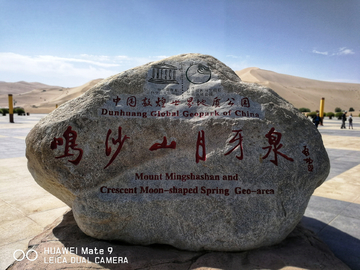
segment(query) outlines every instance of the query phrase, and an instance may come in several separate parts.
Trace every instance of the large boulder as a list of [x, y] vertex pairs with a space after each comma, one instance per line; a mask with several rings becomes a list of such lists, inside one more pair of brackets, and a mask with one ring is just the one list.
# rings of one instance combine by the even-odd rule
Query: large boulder
[[26, 139], [28, 167], [37, 183], [72, 207], [75, 219], [81, 230], [88, 235], [99, 239], [124, 241], [128, 243], [146, 245], [155, 243], [168, 244], [181, 249], [192, 250], [240, 251], [279, 243], [293, 230], [303, 215], [312, 192], [326, 179], [330, 167], [329, 160], [320, 135], [312, 123], [290, 104], [271, 90], [257, 85], [244, 83], [231, 69], [213, 57], [199, 54], [186, 54], [168, 58], [126, 71], [104, 80], [79, 97], [64, 104], [44, 118], [33, 128]]

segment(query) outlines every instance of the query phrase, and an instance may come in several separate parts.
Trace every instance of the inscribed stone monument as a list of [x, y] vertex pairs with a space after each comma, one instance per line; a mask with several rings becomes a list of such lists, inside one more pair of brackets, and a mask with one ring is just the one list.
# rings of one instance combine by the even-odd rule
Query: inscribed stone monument
[[199, 54], [186, 54], [168, 58], [126, 71], [104, 80], [79, 97], [64, 104], [40, 121], [32, 130], [26, 138], [28, 167], [38, 184], [72, 207], [75, 219], [81, 230], [88, 235], [99, 239], [124, 241], [129, 243], [145, 245], [157, 243], [168, 244], [181, 249], [192, 250], [241, 251], [279, 243], [293, 230], [303, 215], [312, 193], [327, 177], [330, 167], [329, 160], [318, 131], [298, 110], [271, 90], [258, 85], [245, 83], [228, 67], [213, 57]]

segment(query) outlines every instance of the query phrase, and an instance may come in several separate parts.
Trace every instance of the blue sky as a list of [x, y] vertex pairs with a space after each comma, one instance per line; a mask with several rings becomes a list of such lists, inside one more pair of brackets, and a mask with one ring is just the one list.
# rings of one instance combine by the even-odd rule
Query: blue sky
[[199, 53], [212, 55], [236, 71], [249, 67], [256, 67], [286, 74], [320, 80], [360, 83], [360, 0], [303, 0], [299, 1], [281, 0], [180, 0], [127, 0], [0, 0], [0, 81], [14, 82], [19, 81], [38, 82], [67, 87], [79, 86], [93, 79], [104, 78], [143, 64], [170, 56], [185, 53]]

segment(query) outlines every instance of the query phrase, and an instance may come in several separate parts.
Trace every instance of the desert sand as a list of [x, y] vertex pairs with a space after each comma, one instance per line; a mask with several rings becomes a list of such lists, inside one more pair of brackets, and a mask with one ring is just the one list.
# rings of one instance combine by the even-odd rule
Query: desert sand
[[355, 109], [354, 116], [358, 116], [360, 111], [360, 84], [348, 83], [331, 82], [308, 79], [300, 77], [282, 74], [267, 70], [263, 70], [255, 67], [251, 67], [235, 72], [244, 82], [256, 83], [272, 89], [282, 97], [291, 103], [297, 108], [307, 107], [312, 111], [319, 110], [321, 98], [325, 98], [325, 103], [324, 112], [334, 112], [336, 107], [349, 111], [350, 106]]
[[[57, 86], [52, 86], [42, 85], [42, 87], [38, 87], [39, 83], [27, 83], [34, 85], [33, 90], [29, 91], [23, 90], [25, 91], [15, 94], [14, 95], [15, 91], [11, 92], [8, 92], [9, 87], [3, 91], [2, 85], [0, 82], [0, 108], [8, 108], [8, 94], [13, 94], [13, 98], [16, 102], [15, 106], [24, 108], [26, 112], [33, 113], [49, 113], [55, 109], [57, 104], [59, 106], [64, 103], [79, 96], [84, 93], [88, 90], [103, 79], [96, 79], [84, 84], [84, 85], [72, 88], [65, 88]], [[12, 88], [15, 88], [19, 83], [22, 87], [23, 82], [13, 83]]]
[[[335, 108], [339, 107], [344, 110], [348, 111], [351, 106], [355, 109], [354, 116], [358, 116], [360, 112], [360, 84], [320, 81], [282, 74], [254, 67], [251, 67], [235, 72], [244, 82], [256, 83], [272, 89], [285, 99], [291, 103], [297, 108], [303, 107], [308, 108], [312, 111], [318, 110], [320, 106], [320, 101], [323, 96], [325, 99], [325, 112], [334, 112]], [[0, 82], [0, 108], [8, 108], [8, 94], [13, 94], [17, 106], [25, 108], [25, 111], [31, 113], [48, 113], [55, 109], [56, 105], [61, 105], [67, 101], [78, 97], [103, 79], [95, 79], [81, 86], [70, 88], [65, 88], [58, 86], [50, 86], [39, 83], [28, 83], [24, 82], [10, 83]]]

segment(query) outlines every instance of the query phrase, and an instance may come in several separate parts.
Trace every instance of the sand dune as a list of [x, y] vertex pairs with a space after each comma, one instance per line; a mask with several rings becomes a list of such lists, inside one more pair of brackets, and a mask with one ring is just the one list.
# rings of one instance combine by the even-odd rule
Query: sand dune
[[321, 81], [277, 73], [272, 71], [264, 70], [255, 67], [251, 67], [235, 72], [243, 81], [255, 83], [268, 87], [272, 89], [285, 99], [292, 103], [297, 108], [305, 107], [314, 111], [319, 109], [321, 97], [325, 97], [325, 112], [334, 111], [337, 106], [344, 110], [348, 110], [352, 106], [356, 111], [358, 116], [360, 107], [360, 84], [331, 82]]
[[[103, 79], [96, 79], [98, 80], [93, 80], [81, 86], [72, 88], [54, 87], [36, 83], [27, 83], [34, 86], [30, 91], [14, 94], [17, 91], [9, 92], [7, 93], [13, 93], [13, 98], [16, 102], [16, 106], [23, 107], [26, 112], [33, 113], [48, 113], [52, 111], [56, 108], [56, 104], [60, 105], [71, 99], [78, 97], [100, 81]], [[6, 92], [10, 90], [6, 89], [2, 89], [0, 83], [0, 107], [8, 107], [8, 95]]]
[[21, 81], [14, 83], [0, 81], [0, 95], [3, 94], [19, 94], [23, 93], [28, 92], [34, 89], [42, 89], [61, 88], [58, 86], [52, 86], [36, 82], [29, 82]]
[[[325, 99], [325, 112], [334, 111], [337, 106], [344, 110], [349, 110], [350, 106], [356, 110], [353, 115], [359, 115], [360, 105], [360, 84], [329, 82], [314, 80], [282, 74], [254, 67], [250, 67], [236, 72], [241, 79], [246, 82], [256, 83], [268, 87], [272, 89], [285, 99], [291, 103], [297, 108], [305, 107], [314, 111], [319, 109], [320, 101], [323, 96]], [[35, 113], [48, 113], [55, 109], [56, 104], [60, 105], [68, 101], [81, 95], [102, 79], [97, 79], [89, 82], [81, 86], [72, 88], [66, 88], [46, 85], [39, 83], [28, 83], [24, 82], [12, 83], [0, 82], [0, 107], [8, 107], [8, 101], [7, 94], [12, 93], [16, 102], [16, 106], [24, 107], [26, 112]]]

